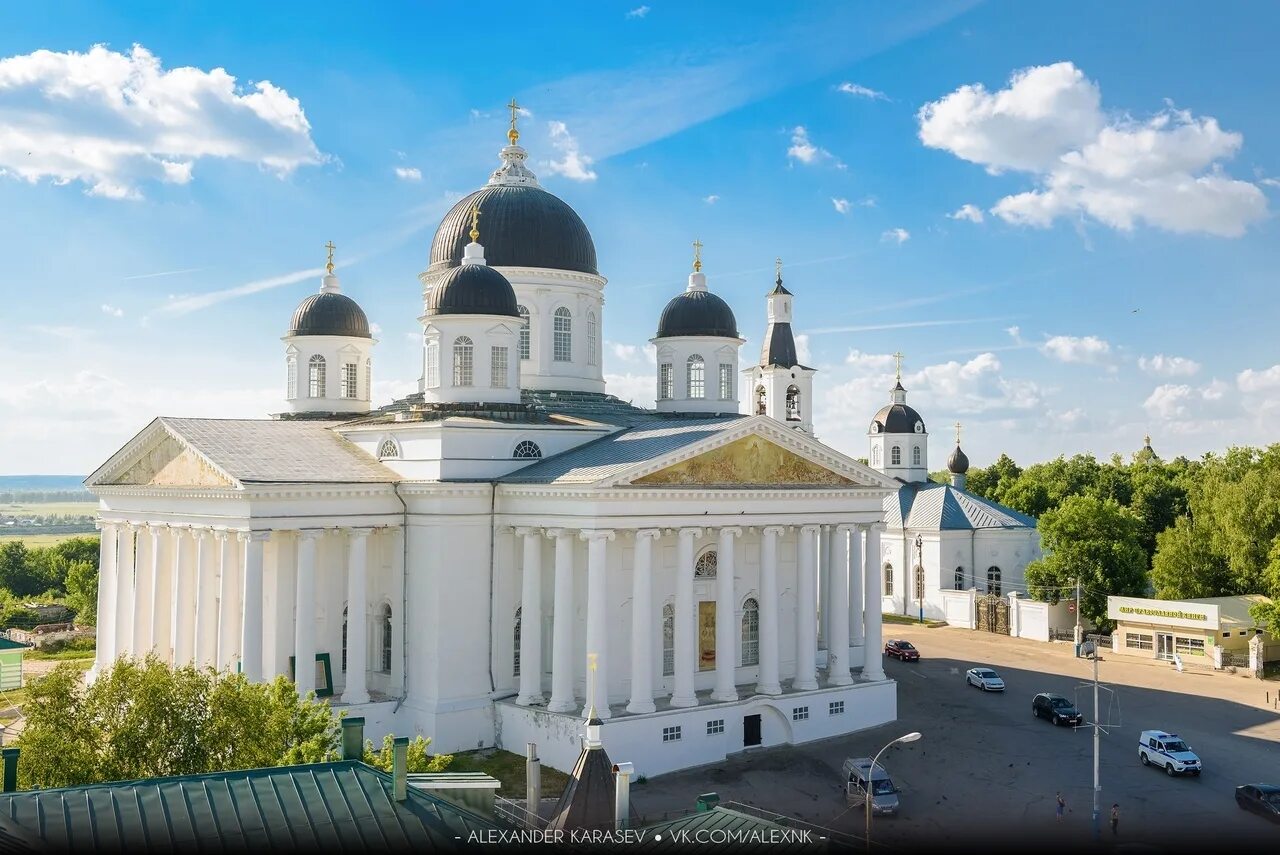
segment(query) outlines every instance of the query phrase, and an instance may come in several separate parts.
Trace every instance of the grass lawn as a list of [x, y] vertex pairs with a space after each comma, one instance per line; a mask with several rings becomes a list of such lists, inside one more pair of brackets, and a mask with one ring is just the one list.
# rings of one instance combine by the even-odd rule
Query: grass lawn
[[95, 500], [86, 502], [61, 502], [39, 503], [28, 502], [12, 503], [0, 503], [0, 514], [16, 516], [36, 516], [59, 515], [72, 516], [87, 515], [91, 516], [97, 514], [98, 504]]
[[908, 625], [923, 625], [931, 628], [945, 626], [947, 625], [945, 621], [927, 619], [923, 622], [915, 617], [911, 617], [895, 614], [883, 614], [882, 618], [884, 623]]
[[52, 661], [74, 661], [83, 659], [86, 663], [91, 664], [94, 659], [95, 653], [93, 649], [65, 649], [54, 652], [47, 652], [33, 648], [24, 653], [24, 659], [29, 660]]
[[[498, 795], [512, 799], [526, 797], [525, 756], [497, 749], [481, 749], [481, 750], [455, 754], [454, 759], [447, 771], [452, 772], [484, 772], [501, 781], [502, 785], [498, 791]], [[544, 798], [560, 796], [568, 780], [568, 775], [543, 765], [541, 769], [542, 794]]]
[[70, 533], [42, 534], [19, 534], [15, 535], [0, 533], [0, 544], [10, 541], [23, 541], [28, 548], [45, 547], [52, 546], [70, 539], [80, 537], [90, 537], [97, 538], [97, 531], [91, 530], [86, 532]]

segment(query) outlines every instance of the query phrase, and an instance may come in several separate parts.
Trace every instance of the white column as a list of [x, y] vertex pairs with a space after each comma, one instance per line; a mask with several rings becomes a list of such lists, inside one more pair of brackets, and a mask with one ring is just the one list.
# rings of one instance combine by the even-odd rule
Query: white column
[[781, 694], [779, 675], [780, 642], [778, 600], [777, 565], [777, 540], [786, 530], [778, 525], [763, 528], [761, 546], [761, 579], [759, 611], [759, 635], [760, 663], [759, 680], [756, 690], [758, 694], [771, 695]]
[[694, 539], [701, 534], [701, 528], [684, 528], [679, 530], [678, 553], [675, 590], [676, 596], [674, 619], [674, 685], [670, 705], [677, 707], [692, 707], [698, 704], [694, 687], [694, 677], [697, 655], [696, 641], [697, 632], [693, 585], [694, 569]]
[[738, 697], [735, 686], [735, 671], [738, 660], [739, 623], [737, 616], [734, 582], [736, 568], [733, 539], [741, 534], [741, 527], [723, 527], [719, 530], [717, 560], [716, 593], [716, 654], [715, 685], [711, 697], [715, 701], [736, 701]]
[[828, 567], [831, 578], [828, 655], [828, 683], [834, 686], [843, 686], [852, 683], [849, 658], [848, 553], [849, 526], [833, 526], [831, 557]]
[[851, 646], [862, 646], [864, 642], [863, 594], [864, 590], [863, 563], [864, 548], [863, 541], [864, 525], [850, 527], [849, 554], [850, 559], [849, 578], [849, 598], [850, 642]]
[[576, 708], [574, 697], [573, 639], [575, 602], [574, 598], [573, 557], [573, 532], [565, 529], [547, 529], [546, 535], [555, 539], [555, 560], [552, 667], [552, 696], [547, 710], [555, 712], [569, 712]]
[[151, 602], [148, 652], [154, 652], [164, 663], [171, 663], [173, 655], [169, 627], [172, 610], [172, 584], [175, 529], [166, 524], [153, 527], [151, 565]]
[[819, 588], [820, 615], [819, 632], [822, 646], [830, 650], [832, 634], [832, 605], [834, 598], [832, 587], [833, 565], [832, 566], [834, 531], [833, 527], [824, 525], [820, 531], [818, 572]]
[[239, 625], [239, 591], [236, 552], [236, 542], [232, 532], [217, 530], [213, 533], [218, 544], [219, 575], [216, 666], [219, 670], [234, 671], [239, 660], [238, 649], [240, 640]]
[[294, 633], [294, 681], [297, 692], [304, 697], [307, 693], [315, 690], [316, 623], [315, 576], [317, 541], [325, 532], [321, 529], [306, 529], [299, 532], [297, 565], [295, 585], [296, 595]]
[[241, 635], [241, 669], [249, 682], [262, 682], [264, 671], [263, 632], [264, 592], [263, 579], [264, 545], [271, 535], [271, 531], [248, 531], [237, 534], [244, 546]]
[[144, 657], [152, 652], [151, 622], [154, 611], [155, 580], [158, 570], [159, 524], [149, 523], [140, 530], [136, 542], [134, 612], [133, 617], [133, 649], [135, 657]]
[[368, 658], [367, 651], [368, 640], [367, 625], [367, 540], [370, 530], [358, 528], [348, 530], [348, 585], [347, 600], [348, 616], [346, 685], [341, 699], [348, 704], [362, 704], [368, 702], [367, 679]]
[[798, 548], [797, 621], [797, 649], [796, 672], [793, 689], [804, 690], [817, 688], [816, 669], [816, 652], [817, 648], [816, 629], [816, 590], [817, 560], [816, 549], [820, 526], [808, 525], [800, 527]]
[[882, 581], [880, 535], [883, 524], [875, 524], [868, 527], [865, 542], [865, 583], [864, 626], [865, 630], [863, 680], [873, 681], [886, 679], [883, 668], [882, 613], [881, 601]]
[[541, 530], [532, 528], [516, 528], [515, 532], [523, 542], [521, 614], [519, 655], [520, 659], [519, 692], [515, 703], [522, 705], [540, 705], [544, 703], [541, 683], [542, 669], [541, 655], [542, 645], [541, 633], [542, 625], [541, 615], [542, 597], [541, 589], [543, 536]]
[[117, 553], [119, 541], [118, 527], [115, 523], [98, 522], [101, 533], [100, 539], [99, 588], [98, 593], [95, 661], [90, 680], [110, 667], [115, 657], [115, 640], [113, 631], [116, 618], [116, 597], [118, 585], [118, 574]]
[[203, 668], [216, 665], [218, 616], [217, 611], [217, 571], [215, 563], [218, 559], [217, 550], [218, 545], [213, 531], [200, 527], [192, 532], [196, 545], [196, 569], [194, 659], [196, 667]]
[[652, 657], [654, 616], [652, 596], [653, 544], [662, 534], [656, 529], [644, 529], [636, 532], [633, 575], [632, 607], [631, 680], [631, 698], [626, 711], [633, 713], [651, 713], [656, 709], [653, 699], [653, 681], [655, 664]]
[[114, 643], [113, 659], [124, 655], [132, 655], [134, 651], [133, 643], [135, 586], [136, 544], [138, 527], [132, 524], [125, 524], [120, 529], [116, 620], [113, 631]]
[[404, 629], [407, 624], [405, 589], [405, 531], [402, 527], [396, 526], [389, 529], [391, 544], [392, 632], [392, 654], [391, 683], [393, 690], [399, 698], [405, 698], [405, 652]]
[[588, 542], [588, 576], [586, 652], [588, 657], [595, 656], [596, 670], [593, 678], [588, 669], [588, 684], [593, 686], [593, 697], [587, 697], [583, 711], [585, 717], [594, 706], [596, 717], [606, 721], [611, 715], [608, 704], [609, 659], [608, 654], [608, 593], [607, 542], [614, 539], [615, 533], [610, 530], [586, 530], [579, 535]]
[[170, 590], [168, 638], [171, 666], [180, 667], [190, 664], [193, 657], [186, 640], [194, 637], [194, 628], [190, 613], [195, 576], [190, 558], [192, 540], [186, 527], [171, 526], [170, 530], [171, 538], [170, 545], [172, 561], [170, 569]]

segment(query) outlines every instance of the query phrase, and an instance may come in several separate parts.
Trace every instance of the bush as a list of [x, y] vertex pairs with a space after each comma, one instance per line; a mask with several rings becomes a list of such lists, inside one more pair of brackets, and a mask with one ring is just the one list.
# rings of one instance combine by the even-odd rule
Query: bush
[[[446, 771], [454, 759], [452, 755], [430, 755], [427, 750], [431, 740], [419, 735], [410, 741], [408, 748], [408, 771], [413, 773]], [[389, 734], [384, 739], [381, 749], [375, 749], [372, 740], [365, 740], [364, 762], [385, 772], [391, 772], [394, 758], [394, 737]]]

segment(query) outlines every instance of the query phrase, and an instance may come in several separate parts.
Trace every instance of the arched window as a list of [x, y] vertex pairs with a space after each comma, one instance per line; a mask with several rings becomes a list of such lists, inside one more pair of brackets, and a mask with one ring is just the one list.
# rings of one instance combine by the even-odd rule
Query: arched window
[[888, 596], [892, 596], [894, 592], [894, 579], [893, 568], [891, 564], [887, 563], [883, 567], [884, 581], [884, 595]]
[[453, 386], [458, 387], [468, 387], [473, 385], [473, 342], [468, 336], [460, 336], [454, 340], [453, 349]]
[[719, 395], [721, 400], [732, 400], [735, 396], [735, 388], [734, 365], [722, 362], [719, 366]]
[[954, 583], [954, 590], [964, 590], [965, 575], [963, 566], [958, 566], [955, 568]]
[[348, 646], [348, 608], [344, 607], [342, 615], [341, 657], [341, 672], [346, 673], [348, 666], [347, 658]]
[[532, 441], [525, 440], [518, 443], [513, 452], [512, 459], [537, 459], [541, 458], [542, 454], [540, 447]]
[[597, 361], [596, 353], [598, 333], [596, 317], [594, 313], [589, 311], [587, 315], [587, 361], [588, 365], [595, 365]]
[[323, 356], [316, 354], [309, 359], [309, 374], [308, 378], [309, 386], [309, 398], [323, 398], [326, 394], [326, 364]]
[[287, 360], [287, 373], [286, 396], [288, 400], [295, 400], [297, 397], [297, 358], [291, 355]]
[[708, 550], [698, 557], [695, 564], [695, 579], [715, 579], [717, 570], [717, 554], [715, 550]]
[[424, 351], [425, 383], [426, 388], [438, 388], [440, 384], [439, 344], [436, 340], [426, 343]]
[[757, 599], [749, 598], [744, 602], [741, 625], [741, 666], [759, 665], [759, 611]]
[[673, 365], [670, 363], [662, 363], [659, 368], [658, 383], [658, 400], [668, 400], [672, 398], [674, 394], [673, 371]]
[[790, 385], [786, 392], [786, 419], [790, 421], [801, 421], [801, 411], [800, 390], [794, 385]]
[[520, 359], [525, 360], [530, 359], [530, 316], [529, 311], [524, 305], [518, 305], [517, 307], [522, 323], [519, 333], [519, 342], [518, 347]]
[[378, 451], [378, 456], [380, 459], [395, 458], [400, 458], [400, 453], [399, 448], [394, 439], [386, 439], [381, 444]]
[[915, 597], [918, 603], [924, 599], [924, 571], [923, 567], [917, 566], [915, 569]]
[[365, 368], [365, 398], [371, 400], [372, 398], [372, 368], [371, 359], [366, 359]]
[[663, 676], [670, 676], [674, 674], [674, 608], [672, 604], [664, 604], [662, 611], [663, 666]]
[[390, 673], [392, 669], [392, 609], [390, 604], [383, 604], [380, 617], [380, 634], [381, 646], [379, 658], [382, 672]]
[[881, 448], [877, 445], [872, 448], [871, 462], [873, 466], [881, 466]]
[[554, 361], [567, 362], [572, 361], [572, 317], [568, 308], [560, 307], [554, 312], [553, 357]]
[[357, 363], [344, 363], [342, 366], [340, 389], [340, 397], [344, 399], [353, 399], [358, 398], [358, 367]]
[[891, 448], [890, 457], [890, 464], [896, 466], [901, 465], [902, 460], [901, 447], [896, 445]]
[[988, 592], [998, 596], [1002, 594], [1001, 575], [1001, 571], [999, 567], [995, 566], [990, 566], [987, 572], [987, 586]]
[[515, 612], [513, 638], [514, 636], [513, 672], [513, 676], [519, 676], [521, 672], [521, 663], [520, 659], [521, 643], [521, 630], [522, 608], [518, 606]]
[[687, 397], [691, 399], [700, 399], [705, 397], [705, 363], [702, 356], [695, 354], [689, 357], [687, 361]]
[[755, 411], [757, 415], [766, 415], [767, 407], [767, 393], [766, 388], [762, 385], [758, 385], [755, 390], [755, 397], [756, 407]]
[[921, 448], [918, 446], [913, 446], [912, 457], [912, 463], [915, 467], [921, 465]]

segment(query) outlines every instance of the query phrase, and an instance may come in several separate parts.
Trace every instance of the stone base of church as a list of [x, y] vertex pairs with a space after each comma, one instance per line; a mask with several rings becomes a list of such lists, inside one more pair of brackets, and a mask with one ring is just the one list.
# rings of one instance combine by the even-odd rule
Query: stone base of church
[[[658, 708], [654, 713], [626, 714], [624, 705], [615, 705], [602, 729], [603, 743], [613, 762], [633, 762], [637, 774], [651, 777], [719, 761], [740, 751], [820, 740], [884, 724], [896, 719], [896, 684], [892, 679], [793, 692], [785, 680], [781, 696], [754, 695], [754, 686], [738, 686], [739, 701], [714, 702], [707, 693], [699, 692], [697, 707], [673, 708], [666, 699], [654, 699]], [[536, 743], [543, 764], [569, 772], [580, 754], [584, 724], [579, 713], [552, 713], [541, 707], [518, 706], [512, 698], [496, 702], [497, 746], [522, 755], [528, 742]]]

